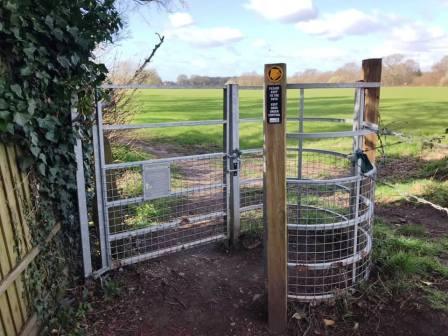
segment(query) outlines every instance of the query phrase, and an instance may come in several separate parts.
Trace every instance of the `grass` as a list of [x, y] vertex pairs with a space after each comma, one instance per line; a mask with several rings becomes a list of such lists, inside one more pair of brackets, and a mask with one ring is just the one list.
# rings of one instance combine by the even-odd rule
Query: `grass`
[[429, 178], [446, 179], [448, 179], [448, 156], [447, 156], [443, 158], [443, 159], [431, 162], [425, 165], [422, 170], [422, 175]]
[[[426, 136], [443, 135], [448, 124], [441, 116], [448, 111], [448, 89], [443, 87], [401, 88], [383, 88], [381, 92], [381, 104], [380, 109], [383, 125], [391, 129], [416, 136]], [[133, 104], [139, 107], [133, 123], [149, 123], [217, 119], [221, 119], [223, 114], [222, 91], [213, 89], [202, 90], [186, 89], [172, 90], [154, 89], [152, 90], [142, 90], [137, 94]], [[222, 146], [222, 126], [199, 126], [197, 127], [185, 127], [144, 130], [137, 131], [138, 136], [157, 142], [186, 146], [200, 145], [215, 148]], [[305, 116], [351, 118], [353, 113], [353, 91], [348, 89], [327, 89], [323, 90], [306, 90], [305, 95]], [[261, 90], [240, 90], [240, 118], [262, 118], [263, 100]], [[262, 122], [242, 124], [240, 128], [241, 148], [258, 148], [262, 146]], [[351, 125], [328, 123], [306, 123], [305, 132], [351, 130]], [[313, 140], [313, 146], [322, 148], [327, 147], [344, 150], [350, 150], [351, 140], [344, 139], [339, 141], [329, 140]], [[389, 148], [391, 153], [417, 155], [421, 148], [419, 144], [407, 143]], [[298, 115], [298, 90], [289, 90], [288, 95], [288, 115], [293, 116]], [[292, 122], [288, 125], [290, 131], [297, 130], [297, 125]], [[391, 143], [397, 141], [392, 137], [388, 137], [385, 141]]]
[[128, 145], [118, 144], [113, 144], [111, 150], [112, 148], [112, 154], [115, 161], [124, 162], [128, 162], [148, 160], [154, 157], [151, 154], [137, 149], [137, 148]]
[[151, 226], [158, 224], [165, 219], [172, 213], [172, 209], [175, 209], [176, 205], [182, 200], [178, 198], [174, 199], [164, 199], [162, 198], [143, 203], [135, 207], [132, 215], [128, 217], [125, 221], [126, 225], [133, 229], [138, 229]]
[[407, 224], [409, 225], [404, 225], [397, 228], [396, 232], [401, 235], [406, 236], [423, 237], [427, 237], [428, 234], [424, 226], [420, 224]]
[[435, 283], [448, 279], [448, 267], [440, 262], [439, 257], [446, 252], [447, 242], [447, 238], [434, 239], [430, 240], [425, 236], [421, 237], [422, 229], [408, 230], [404, 232], [400, 229], [394, 229], [390, 226], [384, 223], [377, 221], [374, 226], [374, 238], [375, 243], [373, 251], [373, 261], [377, 268], [379, 274], [382, 279], [382, 284], [387, 292], [397, 295], [402, 295], [408, 290], [422, 290], [424, 297], [433, 308], [440, 309], [448, 309], [448, 300], [437, 287], [422, 287], [422, 283], [426, 286], [431, 286]]

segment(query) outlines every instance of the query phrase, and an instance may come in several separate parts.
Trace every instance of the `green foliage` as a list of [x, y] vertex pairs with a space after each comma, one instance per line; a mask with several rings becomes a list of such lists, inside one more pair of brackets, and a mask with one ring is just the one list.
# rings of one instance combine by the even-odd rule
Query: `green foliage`
[[112, 151], [114, 160], [122, 162], [130, 162], [148, 160], [152, 158], [152, 155], [146, 152], [142, 151], [130, 146], [114, 144], [113, 146], [112, 144]]
[[433, 309], [440, 310], [447, 312], [448, 312], [448, 293], [445, 291], [433, 288], [427, 287], [422, 287], [423, 291], [429, 303]]
[[130, 217], [125, 220], [125, 223], [133, 228], [141, 228], [157, 224], [161, 217], [165, 216], [169, 214], [171, 209], [170, 205], [164, 198], [159, 200], [154, 200], [150, 202], [144, 203], [140, 205], [135, 208], [135, 215]]
[[[382, 122], [388, 129], [418, 136], [443, 136], [445, 131], [440, 118], [445, 112], [448, 101], [445, 87], [386, 87], [381, 90], [380, 107]], [[138, 91], [130, 102], [138, 107], [133, 123], [169, 122], [187, 120], [218, 119], [222, 117], [222, 91], [213, 89], [202, 90], [188, 89], [170, 90], [160, 89]], [[168, 143], [180, 146], [189, 146], [201, 149], [222, 146], [222, 126], [204, 126], [195, 128], [184, 127], [144, 130], [137, 132], [140, 137], [148, 139], [153, 143]], [[326, 90], [305, 90], [305, 115], [309, 117], [323, 117], [352, 118], [353, 110], [353, 90], [339, 89], [330, 89]], [[262, 118], [263, 96], [261, 90], [241, 90], [240, 95], [240, 118]], [[261, 148], [263, 139], [262, 123], [242, 123], [240, 131], [241, 147], [246, 148]], [[421, 141], [405, 141], [405, 143], [387, 148], [386, 153], [391, 154], [416, 156], [422, 151]], [[351, 148], [351, 139], [306, 140], [305, 148], [312, 142], [318, 148], [340, 148], [344, 151]], [[352, 130], [350, 125], [312, 122], [305, 125], [305, 132]], [[298, 113], [298, 90], [289, 90], [288, 95], [288, 114], [295, 117]], [[396, 142], [401, 139], [389, 135], [385, 140], [386, 144]], [[292, 122], [288, 124], [291, 131], [297, 131], [297, 124]], [[447, 143], [448, 137], [443, 142]]]
[[20, 146], [22, 154], [20, 161], [21, 168], [31, 172], [36, 210], [34, 220], [30, 222], [33, 245], [41, 243], [57, 221], [63, 225], [63, 235], [56, 238], [54, 244], [43, 250], [27, 278], [31, 301], [44, 326], [50, 327], [56, 323], [55, 318], [66, 285], [64, 268], [70, 264], [68, 271], [77, 270], [78, 257], [77, 237], [76, 166], [73, 150], [77, 135], [72, 125], [71, 118], [72, 96], [79, 96], [79, 108], [85, 115], [74, 122], [76, 130], [84, 134], [87, 128], [83, 121], [91, 111], [93, 88], [105, 78], [106, 66], [94, 62], [92, 52], [99, 43], [111, 41], [113, 36], [121, 27], [120, 17], [114, 7], [114, 0], [95, 1], [85, 0], [72, 1], [66, 0], [55, 1], [5, 0], [0, 3], [0, 61], [1, 65], [0, 84], [0, 141]]
[[429, 163], [423, 167], [422, 175], [425, 177], [435, 178], [439, 179], [444, 180], [448, 179], [448, 156], [444, 158], [443, 159], [434, 161]]
[[386, 287], [391, 291], [395, 293], [402, 293], [404, 289], [413, 288], [417, 288], [422, 280], [441, 278], [448, 279], [448, 267], [442, 264], [438, 257], [446, 251], [446, 240], [442, 239], [434, 241], [419, 237], [407, 237], [402, 235], [399, 230], [395, 230], [383, 223], [377, 222], [374, 226], [374, 231], [375, 245], [373, 251], [373, 260], [377, 267], [380, 275], [384, 281]]
[[103, 282], [102, 284], [102, 288], [104, 296], [106, 300], [111, 300], [115, 297], [116, 297], [120, 294], [121, 290], [120, 284], [117, 281], [110, 278], [106, 278]]
[[406, 236], [422, 237], [426, 237], [427, 235], [426, 229], [425, 229], [423, 225], [415, 224], [407, 224], [409, 225], [404, 225], [399, 227], [396, 231], [398, 234]]
[[426, 199], [436, 204], [440, 205], [444, 207], [448, 207], [448, 181], [444, 181], [446, 182], [433, 182], [425, 188], [423, 193], [422, 196]]

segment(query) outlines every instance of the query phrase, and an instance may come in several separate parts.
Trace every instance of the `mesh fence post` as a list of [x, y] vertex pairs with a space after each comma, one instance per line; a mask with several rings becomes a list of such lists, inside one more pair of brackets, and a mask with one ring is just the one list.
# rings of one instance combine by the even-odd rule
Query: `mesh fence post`
[[229, 178], [229, 219], [230, 229], [229, 236], [232, 244], [237, 244], [240, 233], [240, 161], [239, 134], [239, 90], [237, 84], [226, 84], [226, 100], [227, 134], [228, 132], [227, 138], [228, 144], [226, 153], [229, 161], [228, 165], [230, 169], [228, 170]]

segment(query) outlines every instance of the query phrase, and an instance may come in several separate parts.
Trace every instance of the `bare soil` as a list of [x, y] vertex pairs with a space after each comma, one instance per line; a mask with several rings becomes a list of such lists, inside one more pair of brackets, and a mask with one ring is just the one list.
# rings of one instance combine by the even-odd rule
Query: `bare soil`
[[[246, 244], [244, 240], [242, 245], [250, 248], [228, 250], [221, 244], [209, 245], [128, 267], [109, 275], [119, 289], [118, 295], [106, 295], [97, 289], [91, 303], [92, 309], [87, 318], [87, 330], [89, 335], [195, 336], [208, 335], [268, 335], [264, 277], [263, 250], [260, 244]], [[414, 336], [444, 335], [448, 329], [448, 313], [431, 309], [421, 298], [419, 293], [408, 293], [406, 297], [394, 299], [384, 298], [380, 300], [364, 297], [350, 303], [350, 316], [342, 318], [336, 314], [339, 303], [322, 304], [314, 307], [297, 305], [290, 313], [304, 311], [303, 318], [299, 315], [290, 318], [286, 335], [409, 335]], [[402, 203], [388, 206], [379, 206], [376, 210], [378, 216], [398, 225], [421, 224], [434, 236], [446, 234], [447, 218], [430, 207]], [[324, 320], [333, 321], [334, 325], [326, 325]], [[374, 273], [371, 281], [375, 280]]]
[[381, 204], [375, 208], [375, 216], [383, 219], [388, 223], [398, 226], [402, 226], [415, 224], [424, 226], [426, 230], [430, 235], [432, 237], [439, 237], [448, 235], [448, 216], [442, 212], [434, 209], [428, 205], [419, 204], [408, 202], [393, 202], [395, 203]]

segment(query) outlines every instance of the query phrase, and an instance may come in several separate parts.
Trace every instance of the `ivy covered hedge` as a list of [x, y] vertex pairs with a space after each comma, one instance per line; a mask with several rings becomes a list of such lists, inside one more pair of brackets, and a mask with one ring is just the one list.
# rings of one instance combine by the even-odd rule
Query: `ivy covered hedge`
[[[39, 312], [44, 324], [53, 322], [54, 313], [64, 291], [63, 267], [69, 265], [69, 271], [78, 268], [77, 234], [79, 230], [76, 195], [76, 167], [73, 150], [76, 137], [71, 121], [70, 108], [71, 97], [74, 93], [79, 99], [79, 109], [86, 117], [93, 109], [93, 88], [104, 80], [107, 71], [104, 65], [95, 63], [92, 53], [99, 43], [110, 42], [121, 27], [120, 16], [114, 6], [115, 0], [2, 0], [0, 4], [0, 142], [13, 143], [21, 148], [22, 156], [20, 160], [21, 168], [29, 171], [33, 179], [34, 204], [36, 208], [33, 214], [35, 220], [30, 223], [33, 242], [37, 244], [43, 240], [58, 221], [63, 225], [63, 237], [53, 243], [40, 255], [28, 277], [30, 291], [35, 310]], [[83, 118], [76, 122], [76, 129], [86, 131]]]

